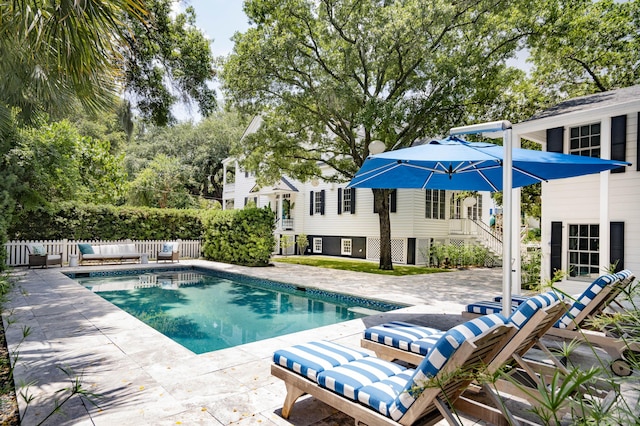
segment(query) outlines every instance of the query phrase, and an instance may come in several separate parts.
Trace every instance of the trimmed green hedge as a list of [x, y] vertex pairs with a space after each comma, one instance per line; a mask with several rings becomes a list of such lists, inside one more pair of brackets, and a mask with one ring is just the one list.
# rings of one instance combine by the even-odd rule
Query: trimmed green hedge
[[265, 266], [269, 264], [270, 258], [275, 246], [275, 238], [273, 233], [275, 229], [275, 216], [273, 211], [267, 208], [247, 208], [240, 210], [231, 210], [219, 211], [214, 214], [206, 215], [204, 222], [205, 232], [202, 244], [202, 251], [206, 259], [222, 262], [238, 264], [248, 266]]
[[9, 240], [55, 240], [62, 239], [85, 240], [118, 240], [127, 239], [138, 240], [201, 239], [203, 234], [202, 210], [165, 209], [130, 207], [116, 207], [108, 205], [88, 205], [73, 203], [62, 203], [55, 208], [16, 212], [8, 231]]

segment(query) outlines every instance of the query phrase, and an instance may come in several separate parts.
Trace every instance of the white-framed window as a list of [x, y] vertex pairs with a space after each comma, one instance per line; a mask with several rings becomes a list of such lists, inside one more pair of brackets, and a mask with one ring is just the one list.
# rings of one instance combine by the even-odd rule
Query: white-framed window
[[426, 193], [425, 216], [428, 219], [445, 219], [445, 201], [446, 199], [444, 190], [432, 190], [428, 189], [424, 192]]
[[598, 158], [600, 157], [600, 152], [601, 140], [600, 142], [601, 128], [600, 123], [595, 123], [591, 124], [570, 128], [569, 146], [569, 154], [588, 156]]
[[351, 209], [352, 203], [352, 190], [351, 188], [347, 188], [343, 190], [342, 195], [342, 211], [345, 212], [351, 212], [352, 208]]
[[322, 238], [313, 238], [313, 253], [322, 253]]
[[351, 255], [352, 253], [352, 239], [341, 239], [341, 255]]
[[599, 263], [599, 224], [569, 224], [568, 264], [570, 277], [591, 279], [600, 276]]
[[322, 191], [316, 191], [314, 194], [314, 204], [315, 208], [314, 212], [317, 214], [323, 214], [324, 208], [324, 196], [323, 198], [324, 192]]

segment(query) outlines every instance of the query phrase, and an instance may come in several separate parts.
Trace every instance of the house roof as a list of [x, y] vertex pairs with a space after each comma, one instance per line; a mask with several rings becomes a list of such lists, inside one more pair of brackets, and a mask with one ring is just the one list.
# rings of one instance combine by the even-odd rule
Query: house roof
[[560, 103], [546, 110], [537, 113], [525, 121], [531, 121], [554, 116], [575, 112], [581, 112], [620, 104], [633, 101], [640, 99], [640, 85], [598, 93], [570, 99]]
[[299, 192], [297, 188], [289, 181], [283, 177], [273, 185], [262, 187], [256, 185], [251, 189], [251, 193], [269, 194], [278, 193], [282, 193]]

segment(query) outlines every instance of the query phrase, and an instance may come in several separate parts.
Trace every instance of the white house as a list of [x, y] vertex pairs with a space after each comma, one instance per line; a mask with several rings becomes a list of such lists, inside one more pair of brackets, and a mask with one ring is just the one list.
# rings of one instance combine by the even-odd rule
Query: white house
[[[223, 162], [225, 179], [223, 194], [223, 209], [242, 208], [249, 202], [254, 202], [258, 207], [269, 206], [277, 213], [276, 238], [286, 234], [294, 240], [298, 234], [306, 234], [309, 241], [308, 254], [322, 254], [375, 260], [379, 259], [380, 238], [378, 216], [373, 207], [373, 192], [369, 189], [345, 189], [347, 182], [340, 184], [327, 183], [320, 180], [301, 182], [285, 177], [275, 184], [265, 187], [258, 187], [254, 176], [241, 170], [235, 158], [228, 158]], [[489, 225], [491, 211], [494, 207], [489, 193], [482, 193], [472, 199], [460, 200], [454, 192], [435, 190], [397, 190], [392, 193], [390, 200], [391, 214], [392, 262], [402, 264], [426, 264], [425, 254], [434, 242], [461, 244], [472, 240], [484, 242], [494, 253], [501, 253], [501, 243], [495, 238]], [[245, 134], [256, 131], [260, 123], [258, 118], [249, 125]], [[294, 247], [290, 247], [285, 253], [294, 253]], [[328, 175], [332, 172], [327, 168], [324, 172]]]
[[544, 150], [628, 161], [632, 166], [599, 174], [542, 183], [542, 221], [541, 225], [543, 260], [542, 268], [543, 278], [549, 278], [555, 270], [569, 271], [568, 281], [590, 281], [615, 262], [618, 270], [626, 268], [640, 274], [640, 134], [637, 129], [640, 116], [640, 85], [627, 88], [571, 99], [535, 115], [529, 120], [513, 125], [513, 137], [516, 142], [522, 139], [528, 139], [541, 144]]

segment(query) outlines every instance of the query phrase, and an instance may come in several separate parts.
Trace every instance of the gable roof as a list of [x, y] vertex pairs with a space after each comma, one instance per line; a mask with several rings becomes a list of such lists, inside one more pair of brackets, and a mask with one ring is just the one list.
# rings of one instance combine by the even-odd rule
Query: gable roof
[[281, 179], [273, 185], [262, 187], [256, 184], [250, 191], [250, 193], [270, 194], [277, 193], [284, 193], [299, 192], [297, 188], [288, 180], [284, 177], [281, 177]]
[[531, 121], [554, 116], [575, 112], [584, 111], [616, 105], [633, 101], [640, 99], [640, 85], [630, 87], [573, 98], [560, 103], [548, 109], [535, 114], [525, 121]]

